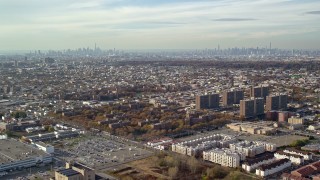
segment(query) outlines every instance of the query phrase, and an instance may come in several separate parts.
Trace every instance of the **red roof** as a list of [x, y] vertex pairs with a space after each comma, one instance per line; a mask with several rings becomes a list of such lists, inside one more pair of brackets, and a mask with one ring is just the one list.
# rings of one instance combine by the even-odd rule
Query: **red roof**
[[320, 171], [320, 161], [317, 161], [317, 162], [310, 164], [310, 165], [318, 171]]
[[286, 179], [295, 180], [309, 180], [309, 179], [302, 177], [296, 176], [291, 174], [285, 173], [284, 172], [281, 176], [281, 177], [285, 177]]
[[304, 166], [292, 172], [294, 172], [300, 174], [301, 177], [306, 177], [315, 173], [316, 171], [316, 170], [308, 165], [309, 166]]

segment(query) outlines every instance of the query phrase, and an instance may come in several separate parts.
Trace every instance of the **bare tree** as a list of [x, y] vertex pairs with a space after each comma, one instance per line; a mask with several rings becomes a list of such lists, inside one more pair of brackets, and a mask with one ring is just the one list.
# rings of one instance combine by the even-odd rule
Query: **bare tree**
[[193, 173], [196, 173], [200, 167], [200, 165], [197, 159], [193, 156], [189, 159], [188, 159], [187, 163], [190, 171]]
[[168, 169], [168, 175], [173, 179], [177, 177], [179, 170], [180, 169], [176, 166], [174, 167], [172, 167]]

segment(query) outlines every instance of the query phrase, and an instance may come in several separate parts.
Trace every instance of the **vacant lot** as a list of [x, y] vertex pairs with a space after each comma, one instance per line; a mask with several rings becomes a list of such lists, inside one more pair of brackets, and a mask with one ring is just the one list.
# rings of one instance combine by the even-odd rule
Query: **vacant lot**
[[267, 141], [273, 143], [277, 144], [278, 147], [282, 146], [286, 146], [291, 144], [297, 140], [304, 140], [309, 138], [307, 137], [295, 135], [284, 135], [282, 136], [278, 136], [271, 138], [273, 139], [271, 139]]

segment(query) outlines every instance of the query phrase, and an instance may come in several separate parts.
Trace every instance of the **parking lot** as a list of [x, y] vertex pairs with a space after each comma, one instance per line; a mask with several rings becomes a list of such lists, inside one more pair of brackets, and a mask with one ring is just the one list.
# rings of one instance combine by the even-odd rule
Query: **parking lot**
[[81, 141], [71, 147], [67, 147], [56, 149], [55, 156], [61, 158], [65, 160], [74, 160], [96, 169], [103, 169], [118, 165], [124, 163], [137, 159], [148, 156], [152, 154], [152, 152], [139, 148], [135, 146], [130, 146], [123, 143], [117, 142], [101, 137], [95, 137], [93, 138], [87, 138], [83, 141]]

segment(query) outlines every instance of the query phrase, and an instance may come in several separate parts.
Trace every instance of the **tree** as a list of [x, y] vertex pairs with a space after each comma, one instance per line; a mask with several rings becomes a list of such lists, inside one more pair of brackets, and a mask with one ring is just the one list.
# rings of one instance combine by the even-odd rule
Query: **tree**
[[174, 166], [175, 159], [174, 158], [170, 156], [166, 156], [164, 159], [167, 165], [167, 166], [172, 167]]
[[13, 115], [16, 119], [21, 118], [26, 118], [27, 116], [26, 112], [20, 111], [16, 111], [18, 112], [12, 113], [12, 117]]
[[173, 179], [177, 177], [179, 170], [180, 169], [176, 166], [174, 167], [170, 167], [168, 170], [168, 175]]
[[188, 159], [187, 163], [190, 171], [193, 173], [196, 173], [199, 169], [200, 165], [197, 159], [193, 156], [189, 159]]
[[151, 157], [151, 161], [153, 165], [154, 166], [158, 166], [159, 158], [157, 156], [153, 156]]
[[295, 147], [299, 147], [304, 146], [309, 143], [309, 140], [307, 139], [303, 140], [297, 140], [290, 144], [290, 146]]
[[228, 172], [220, 166], [216, 166], [212, 168], [208, 168], [206, 171], [206, 174], [209, 179], [213, 178], [214, 179], [221, 179], [227, 176], [228, 174]]
[[51, 126], [49, 126], [48, 131], [49, 132], [53, 132], [55, 129]]

